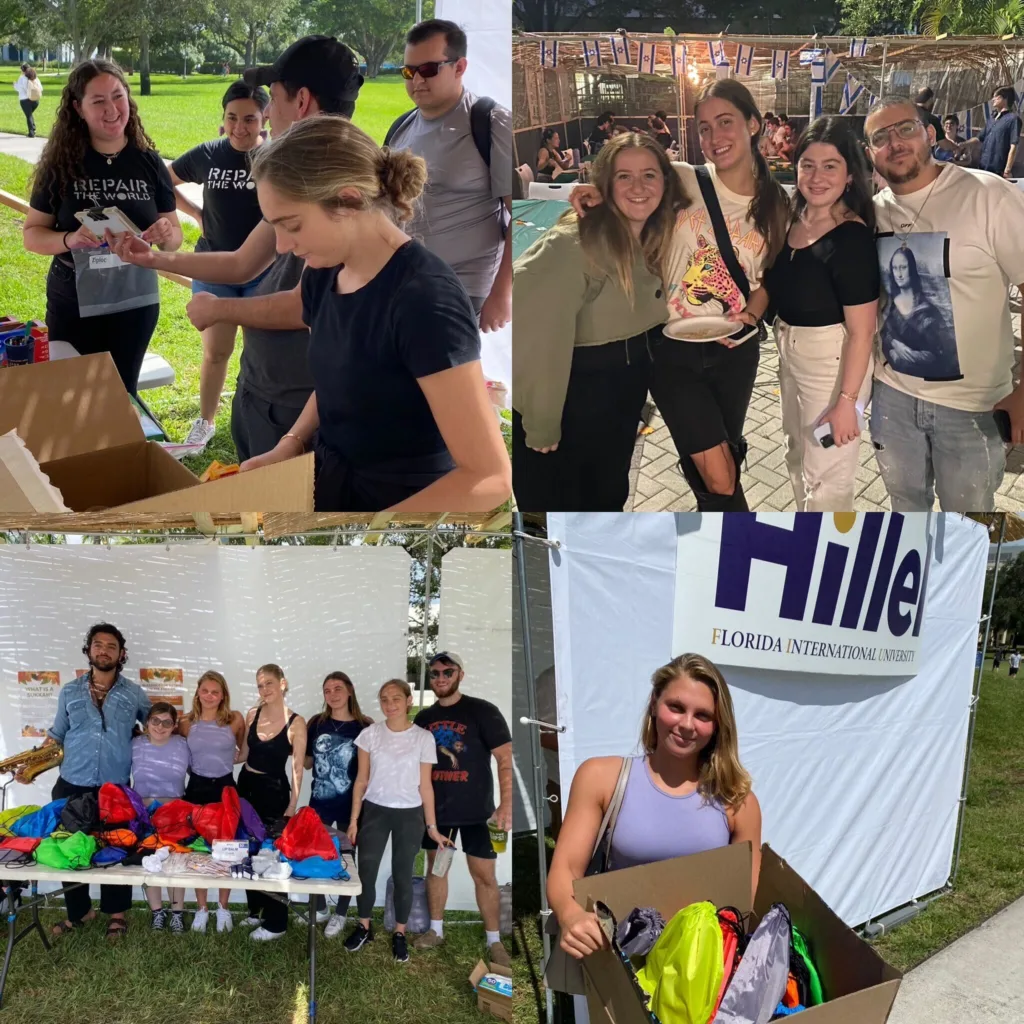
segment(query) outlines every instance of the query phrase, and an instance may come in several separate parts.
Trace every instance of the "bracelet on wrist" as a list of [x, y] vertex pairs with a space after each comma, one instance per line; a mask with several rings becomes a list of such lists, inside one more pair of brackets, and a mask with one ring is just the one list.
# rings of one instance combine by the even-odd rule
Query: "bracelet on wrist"
[[855, 403], [857, 402], [859, 397], [858, 395], [849, 393], [844, 391], [840, 391], [839, 396], [842, 398]]
[[286, 432], [282, 437], [290, 437], [295, 439], [299, 441], [301, 449], [303, 453], [306, 451], [306, 442], [298, 435], [293, 432]]
[[72, 232], [68, 231], [64, 234], [62, 241], [65, 251], [70, 251], [70, 248], [67, 243], [67, 237]]

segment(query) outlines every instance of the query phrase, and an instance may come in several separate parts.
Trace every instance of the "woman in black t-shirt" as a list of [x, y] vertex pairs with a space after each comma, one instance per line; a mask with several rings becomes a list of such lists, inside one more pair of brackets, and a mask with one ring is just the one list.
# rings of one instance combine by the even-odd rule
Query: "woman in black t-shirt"
[[[765, 287], [778, 312], [775, 334], [780, 356], [780, 383], [783, 427], [787, 440], [787, 464], [799, 511], [849, 511], [853, 506], [863, 412], [871, 394], [873, 344], [881, 285], [875, 245], [871, 180], [861, 146], [841, 118], [826, 116], [812, 123], [799, 138], [794, 155], [798, 178], [793, 217], [785, 246], [765, 275]], [[826, 427], [825, 447], [814, 432]]]
[[298, 456], [312, 445], [317, 453], [315, 504], [316, 511], [488, 511], [510, 495], [510, 463], [480, 368], [480, 334], [470, 301], [452, 269], [397, 226], [410, 218], [427, 176], [424, 161], [410, 153], [380, 149], [371, 138], [344, 118], [327, 115], [295, 122], [283, 136], [257, 149], [252, 168], [262, 210], [277, 232], [278, 252], [292, 252], [306, 263], [301, 283], [303, 321], [310, 327], [308, 359], [315, 390], [301, 416], [272, 451], [244, 462], [242, 470]]
[[81, 315], [73, 250], [95, 249], [105, 243], [77, 220], [74, 213], [95, 208], [117, 207], [142, 233], [142, 238], [166, 251], [177, 250], [183, 241], [169, 174], [142, 125], [122, 70], [110, 61], [99, 59], [79, 63], [70, 73], [52, 129], [32, 179], [31, 210], [25, 219], [23, 231], [25, 250], [53, 257], [48, 277], [46, 319], [51, 338], [69, 342], [81, 354], [109, 351], [128, 392], [135, 394], [143, 359], [159, 316], [159, 302], [101, 315]]

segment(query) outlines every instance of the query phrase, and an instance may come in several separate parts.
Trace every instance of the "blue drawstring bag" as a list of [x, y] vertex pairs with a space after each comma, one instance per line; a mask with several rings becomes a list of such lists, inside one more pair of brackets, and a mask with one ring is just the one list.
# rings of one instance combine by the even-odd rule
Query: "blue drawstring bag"
[[341, 858], [339, 841], [337, 837], [330, 837], [338, 854], [337, 859], [327, 860], [317, 855], [299, 860], [291, 860], [282, 856], [282, 860], [291, 865], [292, 869], [292, 877], [303, 879], [320, 878], [348, 881], [350, 877], [345, 869]]
[[91, 863], [93, 867], [102, 868], [110, 867], [121, 863], [127, 858], [128, 854], [125, 849], [111, 846], [99, 848], [93, 857]]
[[45, 805], [38, 810], [20, 818], [12, 824], [11, 829], [15, 836], [21, 837], [44, 838], [48, 837], [59, 827], [62, 812], [69, 798], [62, 798]]

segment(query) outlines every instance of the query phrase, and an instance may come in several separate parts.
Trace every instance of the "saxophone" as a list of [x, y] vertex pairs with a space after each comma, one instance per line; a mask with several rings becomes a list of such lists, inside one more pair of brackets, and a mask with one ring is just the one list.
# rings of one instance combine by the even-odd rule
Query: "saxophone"
[[59, 743], [35, 748], [0, 761], [0, 774], [7, 773], [19, 775], [25, 783], [31, 782], [39, 775], [62, 764], [64, 756], [64, 749]]

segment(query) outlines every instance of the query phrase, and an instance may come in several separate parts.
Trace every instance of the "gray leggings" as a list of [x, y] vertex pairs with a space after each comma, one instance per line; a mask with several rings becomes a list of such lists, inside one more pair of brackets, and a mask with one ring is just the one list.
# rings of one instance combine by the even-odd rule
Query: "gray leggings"
[[357, 855], [361, 892], [356, 901], [360, 919], [370, 919], [375, 902], [377, 874], [390, 836], [392, 843], [392, 870], [396, 923], [406, 925], [412, 908], [412, 880], [415, 860], [423, 839], [425, 819], [422, 806], [411, 808], [389, 808], [366, 801], [362, 806], [357, 837]]

